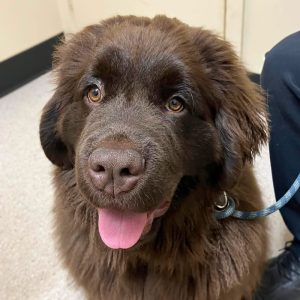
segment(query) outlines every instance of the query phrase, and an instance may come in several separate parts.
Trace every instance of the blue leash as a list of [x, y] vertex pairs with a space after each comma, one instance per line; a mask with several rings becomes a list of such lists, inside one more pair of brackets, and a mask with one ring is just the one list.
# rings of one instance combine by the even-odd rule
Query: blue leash
[[254, 219], [267, 216], [282, 208], [282, 207], [288, 203], [298, 190], [300, 186], [300, 172], [296, 179], [290, 188], [285, 194], [284, 196], [279, 199], [276, 203], [268, 207], [261, 210], [255, 211], [240, 211], [235, 209], [235, 201], [229, 197], [225, 193], [226, 206], [222, 209], [218, 210], [217, 208], [215, 211], [215, 215], [216, 219], [224, 219], [231, 216], [235, 218], [248, 220], [250, 219]]

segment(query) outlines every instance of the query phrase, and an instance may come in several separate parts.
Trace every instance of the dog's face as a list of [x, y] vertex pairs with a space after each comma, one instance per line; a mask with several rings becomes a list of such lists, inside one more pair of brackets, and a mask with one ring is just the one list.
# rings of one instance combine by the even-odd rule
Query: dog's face
[[105, 244], [112, 248], [129, 248], [150, 231], [154, 219], [163, 217], [177, 194], [184, 194], [179, 190], [186, 185], [200, 185], [221, 190], [234, 183], [245, 160], [251, 160], [262, 142], [266, 140], [263, 99], [248, 79], [246, 73], [227, 44], [208, 32], [186, 26], [178, 21], [162, 17], [153, 18], [117, 17], [98, 25], [88, 27], [58, 48], [56, 66], [58, 85], [54, 96], [45, 107], [40, 126], [41, 142], [47, 157], [60, 168], [75, 171], [77, 185], [84, 198], [98, 209], [100, 234]]

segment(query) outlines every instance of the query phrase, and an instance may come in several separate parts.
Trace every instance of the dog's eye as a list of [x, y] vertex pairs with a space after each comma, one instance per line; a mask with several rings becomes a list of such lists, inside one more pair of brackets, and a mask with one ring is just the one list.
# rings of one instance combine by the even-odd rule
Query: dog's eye
[[87, 91], [87, 96], [89, 101], [92, 102], [97, 103], [95, 102], [100, 102], [104, 96], [103, 89], [101, 89], [96, 85], [92, 85]]
[[173, 97], [167, 101], [166, 106], [167, 110], [171, 111], [172, 112], [181, 112], [184, 108], [184, 104], [183, 100], [179, 97]]

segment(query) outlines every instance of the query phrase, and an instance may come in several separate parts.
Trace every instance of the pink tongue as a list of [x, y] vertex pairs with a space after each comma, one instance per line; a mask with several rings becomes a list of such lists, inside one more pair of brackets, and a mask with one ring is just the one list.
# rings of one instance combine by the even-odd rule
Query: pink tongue
[[131, 247], [138, 242], [145, 227], [147, 222], [147, 213], [138, 213], [126, 211], [122, 211], [114, 209], [98, 209], [98, 228], [101, 238], [105, 244], [109, 247], [113, 249], [117, 249], [119, 248], [126, 249]]

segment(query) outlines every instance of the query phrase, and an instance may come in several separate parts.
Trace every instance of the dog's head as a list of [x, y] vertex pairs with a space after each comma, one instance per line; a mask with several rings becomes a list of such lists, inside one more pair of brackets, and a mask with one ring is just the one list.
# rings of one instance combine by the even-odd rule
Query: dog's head
[[61, 169], [74, 169], [78, 187], [86, 200], [98, 209], [100, 234], [105, 244], [112, 248], [128, 248], [135, 244], [142, 235], [150, 231], [153, 219], [161, 217], [168, 209], [176, 193], [183, 194], [181, 190], [185, 184], [199, 184], [205, 187], [223, 190], [234, 184], [244, 163], [251, 160], [267, 137], [264, 102], [262, 96], [248, 78], [246, 72], [227, 43], [205, 30], [190, 27], [174, 19], [158, 16], [153, 19], [132, 17], [116, 17], [97, 25], [88, 27], [58, 47], [56, 52], [55, 71], [57, 75], [57, 88], [55, 94], [45, 107], [40, 124], [41, 143], [48, 158]]

